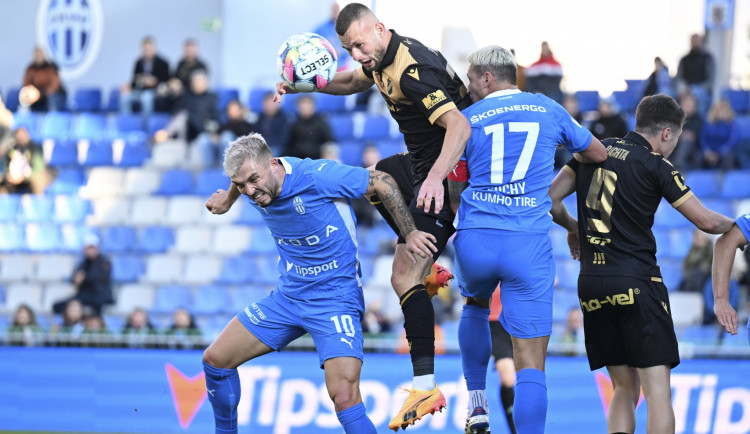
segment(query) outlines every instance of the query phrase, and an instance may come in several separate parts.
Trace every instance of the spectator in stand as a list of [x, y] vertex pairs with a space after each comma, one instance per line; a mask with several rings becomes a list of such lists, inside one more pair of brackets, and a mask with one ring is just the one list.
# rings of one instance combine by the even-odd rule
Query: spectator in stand
[[668, 67], [665, 65], [660, 57], [655, 57], [654, 62], [655, 66], [654, 70], [648, 78], [644, 96], [649, 96], [661, 93], [672, 96], [674, 96], [670, 77]]
[[719, 168], [723, 170], [730, 170], [735, 168], [737, 164], [736, 148], [740, 141], [740, 129], [735, 119], [735, 115], [729, 103], [724, 100], [718, 100], [711, 108], [707, 117], [707, 121], [703, 126], [700, 137], [700, 142], [702, 149], [702, 168]]
[[238, 100], [232, 100], [227, 103], [226, 110], [227, 122], [221, 125], [218, 132], [204, 132], [199, 135], [196, 140], [198, 145], [202, 151], [205, 166], [215, 166], [219, 164], [222, 158], [224, 149], [227, 145], [238, 137], [245, 136], [253, 131], [253, 127], [246, 119], [246, 113], [244, 108]]
[[322, 145], [320, 149], [320, 159], [326, 159], [334, 161], [340, 164], [342, 163], [340, 159], [340, 148], [337, 144], [333, 143], [328, 143]]
[[157, 348], [158, 333], [151, 323], [147, 313], [143, 308], [135, 308], [129, 315], [122, 333], [125, 346], [132, 348]]
[[257, 121], [252, 125], [252, 130], [260, 134], [264, 137], [271, 148], [273, 155], [286, 155], [286, 149], [281, 149], [282, 146], [286, 146], [289, 138], [291, 124], [285, 113], [281, 111], [280, 104], [273, 102], [274, 92], [269, 92], [263, 95], [261, 112], [258, 117]]
[[72, 299], [64, 306], [64, 310], [62, 314], [62, 324], [52, 326], [52, 331], [55, 335], [58, 346], [77, 346], [79, 337], [83, 331], [83, 315], [84, 311], [83, 304], [78, 300]]
[[680, 291], [700, 293], [703, 289], [705, 284], [711, 273], [711, 267], [713, 256], [713, 246], [709, 235], [699, 230], [695, 230], [693, 233], [692, 243], [688, 252], [683, 261], [682, 268], [682, 280], [679, 287]]
[[[562, 334], [561, 338], [561, 342], [570, 344], [583, 343], [584, 341], [583, 318], [583, 314], [579, 306], [569, 308], [565, 323], [565, 328]], [[564, 353], [569, 356], [574, 356], [578, 352], [574, 349], [569, 349]]]
[[201, 347], [200, 339], [202, 335], [201, 331], [196, 324], [193, 315], [184, 308], [179, 308], [173, 312], [173, 321], [171, 327], [164, 333], [167, 337], [167, 344], [169, 348], [192, 349]]
[[291, 127], [291, 132], [287, 142], [286, 155], [301, 158], [310, 158], [315, 159], [320, 158], [320, 149], [323, 144], [334, 141], [330, 126], [327, 121], [317, 113], [314, 99], [310, 95], [302, 94], [297, 101], [297, 118]]
[[84, 239], [83, 258], [74, 271], [72, 282], [76, 288], [76, 294], [53, 305], [54, 313], [61, 313], [72, 300], [76, 300], [99, 316], [104, 305], [115, 303], [112, 291], [112, 268], [110, 259], [100, 253], [99, 246], [99, 238], [94, 234], [87, 234]]
[[25, 126], [20, 126], [14, 131], [10, 149], [5, 153], [3, 171], [5, 189], [10, 193], [25, 194], [23, 193], [43, 194], [48, 182], [47, 169], [41, 147], [31, 140], [29, 133]]
[[179, 61], [177, 67], [174, 72], [173, 77], [178, 79], [181, 81], [183, 88], [189, 88], [191, 76], [197, 71], [201, 71], [208, 75], [209, 69], [205, 63], [199, 57], [199, 52], [197, 42], [195, 39], [190, 38], [185, 41], [183, 49], [183, 56]]
[[0, 156], [4, 156], [7, 150], [11, 146], [10, 142], [12, 138], [12, 128], [14, 121], [14, 115], [5, 105], [2, 95], [0, 95]]
[[170, 77], [168, 62], [157, 54], [155, 41], [151, 36], [147, 36], [142, 40], [141, 49], [141, 57], [136, 61], [131, 82], [121, 87], [120, 108], [121, 113], [131, 113], [133, 109], [133, 103], [140, 103], [140, 112], [145, 118], [153, 113], [157, 90], [166, 89], [166, 84]]
[[34, 48], [32, 62], [26, 69], [23, 80], [23, 87], [19, 95], [19, 101], [22, 106], [30, 106], [32, 111], [53, 111], [65, 109], [66, 92], [60, 80], [58, 66], [52, 61], [47, 58], [42, 48], [38, 46]]
[[166, 135], [191, 142], [204, 132], [218, 135], [220, 115], [218, 107], [218, 96], [209, 90], [208, 76], [203, 71], [197, 71], [191, 77], [190, 88], [179, 97], [174, 105], [172, 118], [166, 128]]
[[337, 71], [347, 70], [351, 68], [351, 57], [342, 47], [335, 29], [335, 23], [341, 8], [335, 0], [331, 5], [331, 14], [329, 19], [314, 29], [313, 32], [323, 37], [328, 40], [336, 52], [337, 56]]
[[43, 343], [44, 333], [44, 329], [38, 325], [34, 312], [27, 304], [21, 304], [14, 313], [12, 323], [7, 330], [10, 345], [25, 346], [31, 346]]
[[612, 97], [600, 99], [598, 107], [598, 119], [595, 120], [589, 129], [597, 139], [602, 140], [606, 138], [615, 137], [622, 138], [627, 134], [628, 130], [627, 124], [617, 109]]
[[704, 123], [702, 116], [697, 112], [697, 102], [694, 96], [690, 93], [684, 93], [680, 98], [680, 104], [686, 115], [686, 119], [683, 126], [683, 130], [675, 150], [669, 158], [675, 167], [682, 172], [693, 169], [700, 166], [700, 161], [702, 152], [702, 148], [700, 142], [701, 131]]
[[540, 59], [525, 69], [526, 83], [526, 91], [533, 93], [541, 93], [559, 103], [563, 100], [563, 95], [560, 86], [563, 75], [561, 64], [555, 58], [547, 42], [542, 42]]
[[83, 321], [83, 330], [80, 338], [82, 346], [87, 347], [109, 347], [112, 343], [111, 332], [107, 327], [103, 318], [99, 315], [94, 314], [86, 316]]
[[699, 114], [705, 115], [711, 103], [711, 94], [715, 76], [715, 63], [712, 55], [704, 47], [704, 38], [698, 34], [692, 34], [690, 41], [691, 49], [680, 61], [675, 79], [678, 94], [682, 94], [689, 91], [695, 95], [698, 103]]
[[380, 300], [373, 300], [367, 307], [362, 322], [362, 332], [371, 336], [376, 336], [383, 333], [387, 333], [391, 331], [391, 326], [388, 320], [382, 312], [382, 306]]

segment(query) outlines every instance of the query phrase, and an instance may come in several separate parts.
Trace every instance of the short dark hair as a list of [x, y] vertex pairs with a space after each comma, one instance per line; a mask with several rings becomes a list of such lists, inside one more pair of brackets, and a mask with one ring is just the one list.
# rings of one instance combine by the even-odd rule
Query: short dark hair
[[343, 8], [338, 14], [335, 25], [335, 29], [338, 35], [344, 35], [347, 31], [354, 21], [358, 20], [363, 14], [373, 12], [366, 6], [359, 3], [350, 3]]
[[657, 135], [665, 128], [669, 128], [676, 130], [682, 127], [685, 119], [685, 112], [673, 98], [664, 94], [658, 94], [656, 95], [644, 97], [638, 105], [636, 109], [636, 131], [650, 137]]

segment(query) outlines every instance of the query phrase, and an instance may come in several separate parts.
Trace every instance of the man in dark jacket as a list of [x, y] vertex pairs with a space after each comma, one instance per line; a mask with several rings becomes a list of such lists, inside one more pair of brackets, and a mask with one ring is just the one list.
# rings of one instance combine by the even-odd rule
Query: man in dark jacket
[[315, 159], [320, 158], [320, 147], [325, 143], [333, 140], [333, 137], [330, 126], [326, 120], [316, 113], [315, 101], [310, 96], [304, 95], [298, 98], [297, 104], [298, 116], [292, 127], [286, 150], [286, 155], [301, 158], [310, 158]]
[[142, 55], [136, 62], [131, 83], [124, 85], [121, 89], [120, 108], [121, 113], [130, 113], [132, 110], [132, 102], [140, 102], [140, 110], [144, 117], [146, 117], [153, 112], [157, 88], [161, 86], [165, 86], [170, 77], [169, 67], [168, 62], [157, 54], [155, 42], [151, 36], [146, 36], [141, 43]]
[[[189, 141], [193, 141], [201, 132], [218, 132], [220, 115], [218, 108], [218, 99], [215, 93], [211, 92], [209, 88], [208, 78], [203, 71], [196, 71], [191, 77], [190, 86], [188, 90], [179, 97], [175, 103], [174, 111], [175, 115], [173, 119], [178, 125], [184, 123], [184, 137]], [[178, 136], [182, 136], [183, 132], [178, 132]], [[178, 129], [183, 129], [181, 125]]]
[[705, 116], [711, 103], [711, 93], [714, 82], [715, 74], [715, 63], [713, 57], [704, 47], [704, 40], [702, 36], [694, 33], [691, 37], [691, 50], [680, 60], [676, 76], [678, 93], [682, 94], [689, 91], [695, 95], [698, 103], [698, 110], [700, 114]]
[[272, 149], [274, 155], [286, 155], [286, 149], [281, 148], [287, 144], [290, 131], [290, 123], [289, 119], [285, 113], [281, 111], [280, 106], [273, 101], [274, 96], [274, 92], [269, 92], [263, 96], [261, 112], [258, 117], [257, 121], [252, 125], [252, 131], [256, 132], [262, 135]]
[[75, 295], [55, 303], [52, 310], [57, 314], [62, 313], [68, 302], [74, 299], [80, 301], [84, 306], [93, 310], [95, 315], [101, 315], [102, 305], [114, 303], [111, 280], [112, 267], [109, 259], [99, 252], [99, 238], [93, 234], [88, 234], [84, 240], [84, 259], [75, 269], [72, 279], [77, 291]]

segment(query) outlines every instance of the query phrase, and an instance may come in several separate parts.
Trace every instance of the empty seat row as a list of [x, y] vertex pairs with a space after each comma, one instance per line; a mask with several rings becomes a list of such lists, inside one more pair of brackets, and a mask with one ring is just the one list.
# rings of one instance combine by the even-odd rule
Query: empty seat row
[[742, 199], [750, 197], [750, 171], [746, 170], [733, 170], [722, 174], [720, 171], [696, 170], [684, 174], [686, 184], [688, 185], [695, 195], [702, 199], [715, 198], [730, 199]]
[[142, 138], [136, 137], [132, 140], [112, 139], [82, 140], [45, 140], [42, 146], [45, 161], [50, 166], [58, 168], [81, 166], [87, 167], [96, 166], [107, 166], [130, 167], [142, 166], [149, 158], [151, 153], [151, 148]]
[[144, 140], [158, 131], [165, 128], [171, 119], [170, 115], [165, 113], [154, 113], [144, 119], [140, 114], [119, 114], [110, 116], [97, 113], [88, 113], [74, 114], [66, 112], [51, 112], [44, 114], [33, 112], [16, 112], [14, 116], [14, 127], [25, 127], [29, 132], [32, 138], [36, 140], [51, 139], [59, 140], [68, 139], [106, 139], [123, 138], [135, 136]]
[[128, 195], [162, 195], [166, 196], [183, 195], [196, 195], [207, 198], [218, 189], [227, 189], [230, 184], [229, 178], [219, 169], [209, 169], [196, 172], [182, 169], [171, 169], [163, 170], [144, 168], [119, 169], [115, 168], [95, 168], [90, 171], [87, 182], [80, 191], [81, 196], [92, 198], [103, 197], [112, 197], [123, 194]]

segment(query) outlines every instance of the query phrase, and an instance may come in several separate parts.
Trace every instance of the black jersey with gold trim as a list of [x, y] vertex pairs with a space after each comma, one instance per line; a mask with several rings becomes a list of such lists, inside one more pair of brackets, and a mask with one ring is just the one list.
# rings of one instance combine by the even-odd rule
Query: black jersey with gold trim
[[573, 158], [563, 169], [576, 176], [576, 185], [579, 231], [581, 239], [581, 275], [628, 276], [661, 282], [661, 273], [656, 261], [656, 244], [652, 229], [655, 213], [663, 196], [675, 209], [693, 195], [679, 171], [662, 155], [655, 153], [646, 139], [634, 132], [630, 132], [622, 139], [607, 139], [602, 142], [607, 149], [608, 157], [602, 164], [580, 164]]
[[385, 99], [392, 117], [396, 120], [402, 133], [412, 161], [416, 185], [424, 180], [441, 152], [446, 129], [433, 124], [442, 114], [454, 108], [462, 110], [469, 106], [471, 102], [464, 84], [439, 51], [427, 47], [416, 40], [399, 35], [391, 29], [392, 37], [379, 69], [371, 72], [360, 68], [360, 72], [365, 78], [374, 82]]

